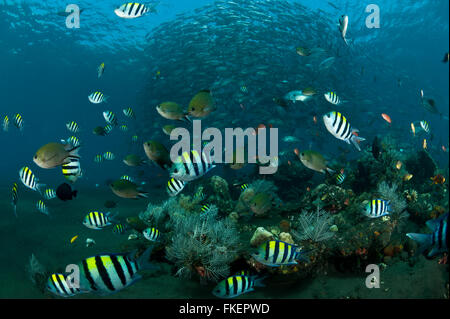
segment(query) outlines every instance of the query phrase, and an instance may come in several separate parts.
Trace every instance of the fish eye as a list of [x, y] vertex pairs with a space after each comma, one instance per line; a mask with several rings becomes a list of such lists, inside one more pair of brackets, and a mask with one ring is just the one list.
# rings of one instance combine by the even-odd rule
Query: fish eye
[[37, 155], [36, 156], [35, 154], [34, 159], [37, 159]]
[[301, 156], [304, 156], [304, 153], [301, 153]]

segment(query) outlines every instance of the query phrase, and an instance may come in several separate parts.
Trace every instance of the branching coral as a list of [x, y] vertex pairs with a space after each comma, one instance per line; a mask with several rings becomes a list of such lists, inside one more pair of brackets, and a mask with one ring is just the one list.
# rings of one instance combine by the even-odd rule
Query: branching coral
[[298, 222], [298, 231], [291, 230], [291, 234], [298, 240], [311, 240], [317, 242], [328, 240], [334, 236], [334, 232], [329, 230], [333, 220], [333, 218], [328, 212], [317, 207], [316, 212], [308, 212], [304, 211], [299, 215]]
[[179, 204], [178, 199], [173, 197], [164, 202], [160, 205], [156, 205], [151, 203], [148, 204], [147, 209], [139, 214], [140, 219], [152, 226], [158, 227], [162, 230], [170, 228], [173, 222], [174, 217], [179, 216], [185, 216], [186, 212]]
[[403, 197], [403, 196], [398, 193], [397, 194], [398, 185], [393, 183], [391, 186], [386, 182], [382, 182], [378, 184], [377, 191], [377, 192], [380, 196], [382, 199], [389, 200], [390, 202], [391, 207], [394, 213], [400, 214], [401, 213], [406, 209], [407, 205], [406, 201]]
[[216, 220], [213, 218], [202, 218], [198, 215], [194, 215], [178, 219], [175, 226], [171, 244], [167, 248], [167, 258], [176, 264], [178, 268], [177, 275], [185, 277], [189, 277], [196, 273], [204, 280], [217, 281], [229, 274], [229, 264], [236, 258], [238, 250], [239, 235], [233, 223], [227, 219], [223, 220]]
[[32, 282], [40, 291], [44, 292], [45, 290], [46, 282], [49, 275], [48, 271], [45, 268], [37, 259], [33, 253], [30, 258], [29, 263], [26, 267], [26, 270], [28, 274], [29, 278]]

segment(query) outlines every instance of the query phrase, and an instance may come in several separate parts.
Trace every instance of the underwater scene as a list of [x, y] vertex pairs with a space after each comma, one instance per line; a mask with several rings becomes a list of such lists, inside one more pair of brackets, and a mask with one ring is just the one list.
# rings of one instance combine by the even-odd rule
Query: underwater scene
[[172, 0], [129, 2], [117, 0], [29, 1], [0, 0], [0, 139], [2, 147], [0, 194], [1, 217], [0, 222], [0, 298], [67, 299], [334, 299], [449, 299], [448, 232], [449, 200], [449, 1], [416, 0], [391, 1], [321, 0]]

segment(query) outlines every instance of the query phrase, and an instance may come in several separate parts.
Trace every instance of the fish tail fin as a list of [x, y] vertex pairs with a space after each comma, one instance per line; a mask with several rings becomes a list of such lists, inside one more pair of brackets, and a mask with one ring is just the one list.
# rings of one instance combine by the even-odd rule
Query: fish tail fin
[[114, 214], [110, 212], [107, 212], [106, 216], [108, 217], [109, 221], [115, 223], [119, 223], [118, 219], [117, 221], [118, 212], [114, 213]]
[[419, 248], [418, 251], [420, 254], [422, 253], [432, 245], [432, 235], [430, 234], [409, 233], [408, 233], [405, 235], [419, 244]]
[[151, 255], [154, 245], [151, 245], [150, 247], [146, 249], [142, 255], [137, 259], [137, 263], [139, 267], [139, 270], [156, 270], [160, 268], [151, 263], [150, 260]]
[[[355, 147], [356, 147], [358, 151], [361, 151], [359, 144], [361, 141], [365, 141], [366, 139], [362, 137], [352, 134], [352, 138], [351, 136], [350, 140]], [[358, 132], [358, 130], [353, 130], [352, 133]]]
[[140, 191], [138, 195], [139, 198], [148, 198], [148, 194], [147, 196], [148, 193], [143, 191]]
[[14, 213], [16, 217], [17, 218], [18, 218], [17, 211], [17, 206], [15, 205], [13, 205]]
[[256, 276], [253, 276], [254, 281], [254, 285], [252, 286], [257, 287], [265, 287], [265, 283], [264, 285], [263, 280], [267, 278], [267, 276], [260, 277]]
[[296, 253], [296, 259], [303, 262], [308, 263], [310, 262], [310, 260], [308, 256], [309, 253], [313, 251], [314, 250], [301, 250]]
[[327, 173], [332, 174], [336, 172], [332, 169], [327, 167], [326, 170]]
[[37, 184], [36, 185], [36, 189], [39, 193], [39, 194], [43, 195], [42, 191], [42, 187], [43, 189], [46, 185], [47, 184], [39, 183]]
[[386, 210], [387, 214], [391, 213], [392, 211], [392, 207], [390, 201], [387, 201], [386, 204]]
[[181, 121], [187, 122], [188, 123], [192, 123], [192, 120], [186, 113], [182, 119], [181, 117]]
[[79, 154], [78, 154], [80, 147], [80, 145], [73, 147], [72, 149], [68, 150], [69, 154], [69, 157], [76, 158], [80, 158]]

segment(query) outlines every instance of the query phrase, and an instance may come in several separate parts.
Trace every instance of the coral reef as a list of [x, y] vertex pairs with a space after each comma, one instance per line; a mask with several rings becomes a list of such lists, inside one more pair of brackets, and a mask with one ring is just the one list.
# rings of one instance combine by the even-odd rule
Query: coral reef
[[29, 260], [29, 262], [26, 266], [26, 271], [30, 280], [32, 281], [33, 285], [39, 289], [42, 293], [44, 293], [46, 289], [46, 283], [49, 276], [49, 272], [46, 269], [37, 259], [34, 254], [32, 254]]
[[209, 181], [208, 186], [211, 191], [212, 195], [208, 198], [208, 202], [214, 204], [218, 207], [219, 211], [227, 215], [233, 211], [233, 202], [230, 194], [228, 182], [223, 178], [219, 176], [213, 176]]
[[250, 241], [251, 246], [256, 247], [260, 246], [262, 243], [268, 240], [274, 239], [274, 235], [273, 233], [268, 231], [263, 227], [258, 227], [254, 233]]
[[411, 181], [417, 190], [418, 189], [421, 193], [424, 187], [429, 183], [429, 178], [434, 176], [435, 172], [437, 168], [437, 165], [428, 152], [422, 149], [420, 152], [414, 153], [409, 157], [405, 161], [405, 165], [408, 171], [413, 174], [413, 178]]
[[281, 201], [277, 194], [278, 189], [273, 182], [265, 180], [256, 180], [248, 186], [248, 188], [240, 194], [240, 196], [234, 210], [240, 214], [253, 214], [256, 216], [265, 216], [269, 214], [269, 211], [272, 214], [280, 207]]
[[174, 233], [170, 243], [166, 249], [168, 259], [174, 263], [178, 269], [176, 274], [185, 277], [190, 277], [195, 273], [204, 281], [217, 281], [229, 274], [230, 267], [230, 263], [236, 259], [238, 255], [238, 251], [239, 235], [235, 227], [234, 223], [227, 219], [217, 220], [210, 218], [203, 219], [198, 215], [193, 215], [177, 219], [174, 228]]
[[297, 231], [292, 230], [291, 232], [293, 236], [297, 239], [301, 241], [306, 240], [310, 240], [314, 242], [319, 242], [328, 240], [334, 236], [334, 232], [331, 232], [329, 229], [332, 224], [333, 217], [327, 212], [317, 207], [317, 210], [312, 212], [302, 211], [298, 218], [298, 222]]
[[382, 199], [390, 201], [390, 205], [392, 209], [394, 214], [400, 214], [406, 209], [407, 205], [406, 201], [403, 196], [398, 193], [398, 185], [393, 182], [390, 186], [387, 182], [383, 181], [384, 182], [379, 183], [376, 192]]

